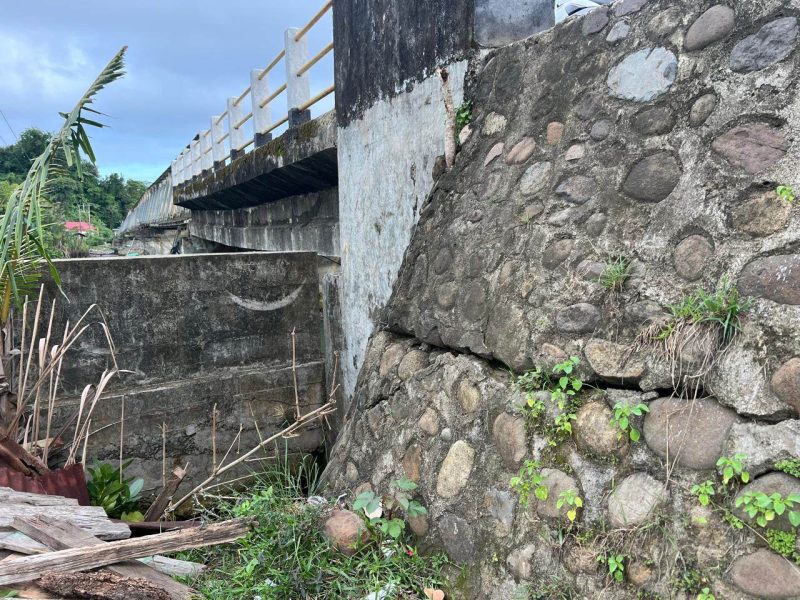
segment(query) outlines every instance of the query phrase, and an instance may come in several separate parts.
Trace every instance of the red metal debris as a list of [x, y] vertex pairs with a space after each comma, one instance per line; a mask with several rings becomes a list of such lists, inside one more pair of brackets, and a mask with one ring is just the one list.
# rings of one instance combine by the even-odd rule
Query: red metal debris
[[19, 492], [28, 492], [49, 495], [56, 495], [75, 499], [83, 506], [90, 506], [90, 501], [83, 466], [78, 463], [70, 466], [48, 472], [40, 476], [34, 477], [29, 477], [11, 469], [0, 467], [0, 487], [8, 487]]

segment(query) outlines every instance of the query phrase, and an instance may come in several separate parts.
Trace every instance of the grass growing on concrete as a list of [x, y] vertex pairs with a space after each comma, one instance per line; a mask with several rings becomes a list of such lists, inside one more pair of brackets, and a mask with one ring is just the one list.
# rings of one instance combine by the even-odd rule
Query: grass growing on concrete
[[[395, 542], [373, 538], [362, 546], [353, 557], [333, 549], [322, 533], [325, 512], [331, 505], [315, 506], [305, 499], [314, 493], [317, 473], [315, 467], [306, 467], [293, 474], [287, 469], [276, 469], [258, 476], [245, 494], [220, 495], [221, 502], [204, 516], [210, 520], [249, 516], [258, 519], [258, 526], [249, 536], [235, 545], [196, 550], [185, 554], [184, 558], [208, 564], [207, 573], [186, 582], [195, 588], [201, 597], [213, 600], [251, 598], [265, 600], [305, 599], [310, 600], [424, 598], [423, 588], [440, 588], [443, 567], [448, 563], [443, 555], [421, 557], [415, 548], [403, 541]], [[385, 596], [377, 593], [382, 590], [391, 590]]]

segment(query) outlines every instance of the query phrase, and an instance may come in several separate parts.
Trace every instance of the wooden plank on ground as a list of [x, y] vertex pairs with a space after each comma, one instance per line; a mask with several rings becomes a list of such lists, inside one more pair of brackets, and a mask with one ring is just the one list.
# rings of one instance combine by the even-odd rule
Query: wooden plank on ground
[[36, 506], [45, 506], [78, 505], [78, 500], [71, 498], [66, 498], [61, 496], [40, 494], [25, 492], [19, 492], [7, 487], [0, 487], [0, 503], [21, 504], [26, 504]]
[[[70, 548], [104, 545], [104, 542], [67, 522], [47, 522], [41, 519], [17, 519], [12, 523], [17, 532], [25, 534], [54, 550], [64, 550]], [[174, 580], [167, 575], [145, 564], [133, 560], [111, 565], [107, 568], [122, 576], [145, 579], [157, 585], [165, 590], [172, 600], [185, 600], [191, 597], [191, 592], [190, 588]]]
[[51, 552], [39, 555], [15, 558], [11, 561], [0, 564], [0, 586], [36, 580], [49, 571], [66, 572], [84, 571], [109, 565], [123, 561], [158, 554], [164, 554], [201, 547], [232, 542], [245, 536], [254, 523], [254, 519], [236, 519], [228, 521], [197, 528], [148, 536], [141, 538], [113, 541], [101, 546], [91, 546]]
[[11, 528], [14, 519], [40, 517], [48, 521], [68, 521], [102, 540], [115, 540], [126, 539], [130, 537], [130, 529], [126, 523], [118, 522], [112, 522], [101, 507], [70, 505], [58, 506], [38, 506], [22, 504], [9, 504], [3, 503], [0, 512], [0, 528], [5, 529]]
[[48, 551], [48, 547], [17, 531], [0, 531], [0, 549], [26, 555], [37, 554]]
[[178, 467], [173, 471], [172, 475], [149, 508], [144, 517], [144, 521], [156, 521], [160, 520], [173, 497], [184, 478], [186, 474], [186, 469]]
[[159, 555], [137, 559], [141, 562], [164, 574], [172, 576], [194, 576], [200, 574], [206, 569], [206, 565], [199, 563], [171, 558]]

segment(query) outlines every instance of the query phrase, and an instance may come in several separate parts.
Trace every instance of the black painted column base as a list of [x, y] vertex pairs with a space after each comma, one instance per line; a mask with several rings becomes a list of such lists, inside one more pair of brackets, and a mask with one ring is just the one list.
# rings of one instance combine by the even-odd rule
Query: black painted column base
[[232, 161], [236, 160], [239, 157], [244, 155], [244, 152], [241, 150], [231, 150], [230, 155]]
[[272, 140], [272, 134], [270, 133], [263, 134], [259, 133], [255, 133], [255, 146], [256, 148], [264, 146]]
[[308, 109], [301, 111], [295, 108], [289, 109], [288, 118], [288, 124], [289, 128], [293, 128], [303, 124], [311, 120], [311, 113], [310, 109]]

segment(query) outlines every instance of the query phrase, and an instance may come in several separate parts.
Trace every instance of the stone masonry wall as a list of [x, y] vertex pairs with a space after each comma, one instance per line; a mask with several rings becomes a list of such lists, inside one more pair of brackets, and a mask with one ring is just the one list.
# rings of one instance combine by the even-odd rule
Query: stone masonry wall
[[[788, 534], [782, 546], [754, 521], [737, 528], [735, 499], [751, 492], [800, 493], [800, 469], [775, 466], [800, 454], [800, 207], [774, 193], [778, 185], [799, 185], [800, 110], [797, 42], [800, 1], [750, 0], [715, 5], [712, 1], [622, 0], [484, 57], [467, 83], [466, 97], [473, 99], [475, 119], [453, 170], [439, 178], [424, 206], [383, 320], [388, 326], [370, 340], [349, 414], [325, 477], [335, 492], [388, 491], [391, 481], [405, 476], [419, 483], [417, 494], [430, 513], [410, 523], [423, 548], [442, 549], [467, 568], [451, 583], [450, 598], [697, 598], [704, 588], [724, 599], [800, 598], [800, 570], [794, 565], [792, 527], [783, 513], [769, 526]], [[701, 289], [711, 293], [726, 281], [742, 296], [741, 330], [727, 346], [717, 324], [674, 319], [669, 309]], [[514, 386], [510, 371], [551, 370], [572, 355], [580, 361], [574, 375], [585, 383], [572, 402], [571, 434], [556, 432], [554, 424], [570, 412], [555, 405], [548, 391], [527, 395]], [[523, 502], [509, 481], [533, 459], [548, 496]], [[750, 479], [724, 486], [716, 469], [718, 459], [739, 454]], [[612, 408], [644, 406], [648, 411], [630, 420], [642, 437], [635, 442], [614, 423]], [[620, 258], [631, 270], [620, 286], [604, 286], [600, 281]], [[573, 524], [558, 501], [573, 493], [583, 500]], [[692, 488], [711, 480], [717, 492], [706, 507]], [[621, 583], [609, 576], [608, 558], [619, 556], [625, 566]]]

